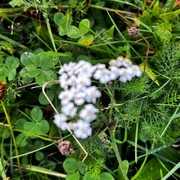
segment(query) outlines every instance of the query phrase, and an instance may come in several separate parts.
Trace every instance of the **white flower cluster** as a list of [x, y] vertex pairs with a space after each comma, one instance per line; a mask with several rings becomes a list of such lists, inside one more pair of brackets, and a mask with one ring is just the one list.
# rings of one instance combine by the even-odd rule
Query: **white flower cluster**
[[[54, 116], [54, 122], [61, 130], [65, 130], [69, 129], [73, 131], [76, 137], [84, 139], [92, 135], [92, 129], [89, 124], [97, 118], [98, 109], [94, 105], [96, 102], [97, 98], [101, 97], [101, 93], [96, 86], [92, 85], [92, 79], [98, 80], [101, 84], [105, 84], [118, 78], [121, 82], [125, 82], [130, 81], [133, 77], [137, 76], [137, 77], [141, 76], [141, 72], [138, 66], [132, 64], [130, 60], [121, 56], [116, 59], [114, 59], [109, 62], [109, 68], [106, 68], [105, 64], [101, 64], [93, 65], [88, 62], [84, 61], [80, 61], [77, 63], [71, 62], [68, 64], [64, 64], [59, 71], [60, 76], [59, 79], [60, 85], [64, 90], [59, 94], [59, 98], [61, 103], [62, 108], [61, 109], [61, 113]], [[74, 122], [68, 120], [73, 118]]]

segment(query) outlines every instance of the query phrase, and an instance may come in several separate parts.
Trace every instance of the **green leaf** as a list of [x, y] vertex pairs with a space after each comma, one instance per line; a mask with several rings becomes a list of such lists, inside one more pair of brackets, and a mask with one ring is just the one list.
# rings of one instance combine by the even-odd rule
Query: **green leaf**
[[8, 76], [8, 69], [5, 67], [0, 67], [0, 77], [4, 77], [4, 78]]
[[22, 54], [20, 58], [21, 63], [25, 66], [27, 66], [33, 64], [33, 60], [36, 56], [36, 55], [30, 52], [26, 52]]
[[78, 163], [76, 159], [72, 158], [68, 158], [63, 162], [63, 166], [64, 170], [68, 173], [72, 173], [75, 172], [78, 168]]
[[57, 167], [57, 163], [56, 162], [52, 160], [48, 160], [46, 159], [45, 163], [46, 161], [46, 168], [51, 169], [55, 169]]
[[[48, 101], [42, 92], [41, 92], [38, 99], [40, 103], [40, 104], [44, 105], [48, 105], [50, 103]], [[49, 89], [46, 93], [47, 96], [49, 97], [50, 101], [53, 101], [54, 97], [54, 91], [50, 90]]]
[[13, 70], [17, 68], [19, 66], [19, 62], [18, 59], [13, 56], [8, 56], [5, 61], [5, 64], [9, 70]]
[[66, 180], [80, 180], [80, 173], [77, 171], [73, 173], [68, 173], [66, 177]]
[[37, 83], [41, 86], [42, 85], [46, 82], [49, 81], [58, 79], [57, 78], [57, 76], [55, 72], [51, 70], [45, 70], [47, 71], [42, 71], [42, 73], [38, 76], [35, 78], [36, 82]]
[[65, 19], [65, 15], [62, 13], [56, 13], [54, 16], [54, 21], [56, 25], [61, 26], [59, 25], [63, 26], [66, 22]]
[[128, 172], [129, 166], [129, 162], [126, 160], [124, 160], [124, 162], [123, 160], [119, 166], [118, 171], [118, 178], [124, 180], [128, 180], [127, 174]]
[[44, 55], [40, 54], [39, 59], [39, 65], [43, 70], [47, 70], [53, 68], [54, 67], [54, 63], [51, 57]]
[[91, 61], [91, 57], [89, 56], [83, 55], [79, 55], [78, 57], [77, 55], [76, 61], [80, 61], [83, 60], [91, 62], [89, 61]]
[[8, 76], [8, 80], [11, 81], [15, 79], [16, 73], [16, 69], [13, 69], [9, 71]]
[[6, 83], [6, 77], [1, 77], [0, 75], [0, 82]]
[[43, 135], [47, 134], [47, 133], [49, 130], [49, 122], [48, 124], [47, 120], [41, 120], [41, 121], [37, 123], [33, 122], [28, 122], [24, 124], [24, 129], [29, 132], [37, 135]]
[[90, 21], [87, 19], [83, 19], [79, 24], [79, 30], [81, 34], [82, 35], [88, 34], [86, 33], [89, 32], [90, 26]]
[[47, 51], [47, 52], [40, 53], [46, 55], [47, 56], [60, 57], [64, 57], [69, 56], [69, 57], [72, 55], [65, 53], [55, 52], [51, 51]]
[[156, 2], [153, 7], [152, 10], [152, 16], [157, 17], [158, 19], [159, 15], [159, 11], [160, 11], [159, 5], [159, 1], [156, 1]]
[[4, 128], [4, 126], [0, 126], [0, 130], [1, 134], [0, 132], [0, 137], [2, 137], [2, 139], [6, 139], [10, 137], [11, 133], [10, 135], [10, 132], [8, 128]]
[[[110, 40], [114, 39], [114, 26], [113, 26], [105, 32], [105, 36], [108, 40]], [[106, 37], [106, 36], [107, 36], [108, 37]]]
[[37, 161], [42, 161], [43, 160], [45, 156], [43, 152], [39, 151], [37, 153], [36, 151], [35, 157]]
[[174, 164], [177, 164], [179, 162], [180, 158], [180, 152], [179, 154], [177, 149], [176, 151], [173, 147], [167, 147], [158, 152], [158, 156], [159, 155], [163, 157], [168, 161], [170, 162], [174, 162]]
[[64, 28], [66, 27], [62, 28], [64, 27], [60, 28], [59, 29], [59, 35], [62, 36], [66, 35], [67, 34], [67, 30]]
[[147, 25], [147, 26], [151, 26], [152, 22], [151, 24], [151, 17], [148, 11], [146, 10], [145, 9], [139, 19], [136, 19], [136, 23], [140, 23], [140, 22]]
[[17, 146], [20, 147], [25, 147], [27, 144], [28, 135], [27, 137], [24, 133], [20, 133], [22, 134], [17, 135], [16, 140]]
[[145, 165], [140, 174], [136, 179], [137, 180], [150, 180], [161, 179], [161, 173], [164, 174], [168, 173], [166, 171], [161, 165], [156, 158], [153, 158]]
[[94, 37], [92, 35], [88, 34], [89, 35], [82, 36], [78, 41], [79, 44], [86, 45], [88, 46], [92, 44], [94, 39]]
[[34, 144], [34, 147], [39, 148], [46, 146], [45, 145], [45, 144], [42, 140], [38, 139], [37, 139]]
[[100, 180], [114, 180], [114, 178], [110, 173], [104, 172], [100, 174]]
[[13, 7], [18, 6], [19, 7], [23, 5], [24, 3], [24, 1], [22, 0], [13, 0], [8, 3]]
[[84, 175], [84, 176], [83, 180], [100, 180], [100, 176], [98, 175], [92, 174], [92, 172], [90, 171], [88, 172]]
[[48, 133], [50, 126], [49, 128], [49, 124], [47, 120], [41, 120], [38, 124], [38, 128], [41, 129], [37, 134], [40, 135], [44, 135]]
[[144, 130], [141, 130], [140, 135], [140, 140], [144, 142], [145, 142], [151, 139], [151, 138], [150, 134], [146, 133], [148, 132]]
[[43, 117], [43, 113], [39, 106], [37, 106], [33, 107], [33, 109], [31, 111], [31, 116], [33, 120], [37, 122], [41, 120]]
[[62, 13], [56, 13], [54, 17], [54, 20], [57, 25], [58, 25], [59, 33], [60, 36], [63, 36], [69, 33], [67, 32], [70, 31], [71, 33], [71, 28], [72, 18], [70, 13], [67, 13], [66, 16]]
[[81, 35], [79, 29], [75, 26], [70, 26], [67, 30], [67, 36], [74, 39], [74, 38], [78, 38], [82, 36]]
[[80, 160], [78, 163], [78, 169], [80, 173], [84, 175], [86, 172], [86, 168], [85, 164], [83, 164]]
[[22, 77], [31, 78], [35, 78], [36, 77], [40, 74], [41, 74], [42, 71], [41, 70], [36, 68], [33, 64], [29, 65], [28, 65], [22, 69], [21, 68], [20, 75]]

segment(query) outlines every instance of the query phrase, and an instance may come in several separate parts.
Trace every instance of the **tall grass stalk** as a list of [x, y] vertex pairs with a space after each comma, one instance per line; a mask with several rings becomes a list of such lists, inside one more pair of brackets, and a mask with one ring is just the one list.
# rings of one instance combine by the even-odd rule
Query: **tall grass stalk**
[[6, 108], [3, 102], [1, 100], [1, 104], [6, 118], [9, 126], [10, 131], [14, 146], [15, 150], [15, 155], [16, 153], [17, 159], [16, 157], [19, 172], [21, 175], [21, 168], [20, 161], [18, 155], [19, 155], [18, 148], [17, 146], [15, 137], [13, 129], [11, 124], [10, 117], [7, 112]]

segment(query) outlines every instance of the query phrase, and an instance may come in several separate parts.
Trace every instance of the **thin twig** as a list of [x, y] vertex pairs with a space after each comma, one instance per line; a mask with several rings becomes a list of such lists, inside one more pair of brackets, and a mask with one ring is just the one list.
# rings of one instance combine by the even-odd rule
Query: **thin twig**
[[143, 37], [140, 33], [139, 35], [141, 38], [142, 36], [142, 39], [146, 42], [147, 46], [146, 55], [144, 63], [144, 71], [145, 73], [145, 69], [147, 62], [147, 60], [149, 52], [149, 44], [145, 37]]
[[[42, 91], [44, 95], [48, 101], [49, 103], [56, 113], [57, 114], [59, 114], [57, 110], [47, 95], [45, 91], [46, 86], [51, 83], [57, 83], [60, 81], [58, 80], [51, 80], [53, 81], [49, 81], [43, 84], [42, 89]], [[85, 155], [82, 160], [82, 162], [84, 162], [88, 156], [88, 154], [84, 147], [82, 145], [79, 141], [75, 136], [71, 130], [70, 130], [68, 126], [67, 125], [67, 129], [73, 137], [80, 147], [85, 154]]]

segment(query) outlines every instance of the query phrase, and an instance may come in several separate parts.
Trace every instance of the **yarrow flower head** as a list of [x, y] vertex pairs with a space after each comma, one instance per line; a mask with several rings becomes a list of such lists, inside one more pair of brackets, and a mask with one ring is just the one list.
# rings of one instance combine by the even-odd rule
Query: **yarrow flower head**
[[85, 139], [92, 134], [92, 130], [91, 125], [92, 122], [97, 119], [97, 114], [99, 111], [96, 106], [97, 99], [101, 97], [101, 93], [95, 85], [92, 85], [92, 80], [95, 80], [102, 84], [108, 83], [117, 79], [121, 82], [126, 83], [124, 82], [131, 81], [135, 76], [140, 77], [142, 73], [140, 69], [137, 65], [133, 65], [131, 61], [127, 58], [122, 57], [124, 56], [120, 56], [116, 59], [112, 59], [109, 63], [108, 69], [105, 64], [99, 64], [93, 65], [88, 62], [82, 60], [77, 63], [71, 62], [68, 64], [64, 64], [59, 71], [60, 76], [59, 79], [60, 87], [63, 89], [58, 96], [60, 100], [61, 104], [61, 113], [54, 116], [54, 123], [62, 130], [72, 130], [77, 138]]
[[140, 69], [137, 65], [133, 65], [131, 61], [127, 58], [122, 57], [124, 56], [120, 56], [116, 59], [118, 60], [114, 60], [114, 59], [109, 62], [110, 67], [108, 68], [111, 70], [111, 74], [112, 80], [116, 80], [114, 79], [119, 78], [119, 81], [124, 83], [128, 81], [131, 81], [135, 76], [140, 77], [142, 73]]

